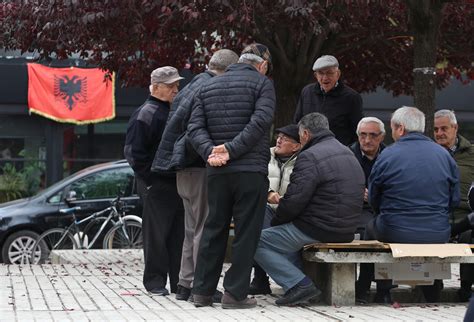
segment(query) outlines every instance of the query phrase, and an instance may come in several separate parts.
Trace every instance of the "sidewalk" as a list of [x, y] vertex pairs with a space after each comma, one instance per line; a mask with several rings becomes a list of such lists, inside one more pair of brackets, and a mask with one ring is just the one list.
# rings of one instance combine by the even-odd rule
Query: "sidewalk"
[[[384, 305], [337, 307], [318, 304], [312, 306], [288, 308], [274, 306], [276, 295], [268, 296], [257, 296], [258, 308], [243, 310], [223, 310], [219, 304], [206, 308], [197, 308], [191, 303], [176, 300], [173, 295], [165, 297], [149, 295], [142, 286], [141, 280], [143, 267], [141, 251], [131, 250], [121, 250], [111, 251], [98, 250], [94, 251], [77, 251], [64, 253], [55, 259], [63, 264], [22, 266], [0, 265], [0, 321], [50, 321], [63, 320], [120, 321], [156, 320], [173, 321], [285, 321], [359, 321], [396, 320], [415, 321], [428, 320], [459, 321], [463, 318], [467, 304], [441, 304], [437, 305], [417, 304], [402, 304], [400, 308]], [[274, 293], [281, 294], [281, 289], [276, 285], [272, 285]], [[456, 284], [456, 281], [448, 281], [445, 285]], [[222, 283], [218, 286], [222, 291]]]

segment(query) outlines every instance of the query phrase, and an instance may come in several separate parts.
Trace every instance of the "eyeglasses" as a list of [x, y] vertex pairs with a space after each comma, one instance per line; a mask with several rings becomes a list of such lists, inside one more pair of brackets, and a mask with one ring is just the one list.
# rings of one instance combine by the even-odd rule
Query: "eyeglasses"
[[334, 70], [330, 70], [328, 71], [318, 71], [317, 70], [316, 75], [322, 77], [326, 76], [330, 78], [334, 77], [337, 73], [338, 72]]
[[360, 139], [361, 138], [364, 139], [368, 137], [371, 139], [374, 139], [378, 137], [383, 133], [381, 132], [375, 133], [371, 132], [371, 133], [360, 132], [358, 135]]
[[278, 140], [282, 140], [280, 141], [286, 142], [297, 143], [296, 140], [293, 139], [287, 136], [282, 134], [279, 134], [275, 136], [275, 140], [277, 141]]

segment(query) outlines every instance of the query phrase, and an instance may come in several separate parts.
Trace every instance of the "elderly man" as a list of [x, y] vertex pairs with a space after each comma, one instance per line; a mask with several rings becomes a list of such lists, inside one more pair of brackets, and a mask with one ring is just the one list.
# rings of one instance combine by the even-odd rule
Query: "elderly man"
[[358, 141], [351, 145], [350, 148], [353, 152], [361, 165], [365, 175], [365, 185], [366, 187], [364, 197], [364, 204], [361, 219], [358, 228], [358, 232], [363, 238], [363, 233], [366, 225], [374, 216], [372, 208], [368, 203], [368, 179], [375, 161], [381, 152], [385, 147], [383, 141], [385, 137], [385, 127], [383, 122], [379, 119], [375, 117], [365, 117], [360, 120], [357, 126], [357, 131]]
[[271, 67], [271, 57], [268, 48], [260, 44], [251, 44], [243, 50], [237, 64], [230, 65], [223, 75], [211, 79], [203, 85], [197, 96], [188, 127], [189, 137], [193, 146], [202, 158], [208, 162], [208, 188], [209, 214], [204, 226], [196, 266], [193, 289], [194, 303], [196, 307], [212, 305], [212, 299], [221, 273], [226, 247], [230, 221], [234, 218], [235, 234], [232, 246], [232, 264], [225, 274], [224, 281], [225, 294], [222, 298], [222, 307], [227, 309], [256, 307], [255, 298], [247, 298], [254, 253], [260, 233], [266, 205], [268, 186], [268, 163], [270, 159], [269, 132], [272, 123], [275, 105], [275, 91], [272, 82], [265, 76]]
[[273, 280], [283, 287], [285, 294], [274, 302], [278, 305], [297, 305], [318, 296], [322, 293], [301, 270], [300, 251], [304, 245], [316, 242], [349, 242], [353, 240], [362, 207], [364, 188], [364, 174], [353, 153], [334, 138], [334, 134], [330, 131], [327, 118], [319, 113], [310, 113], [302, 118], [299, 123], [300, 142], [303, 146], [297, 158], [287, 191], [280, 200], [271, 228], [263, 230], [255, 256], [255, 260], [270, 276]]
[[139, 195], [143, 203], [143, 237], [145, 266], [143, 278], [143, 284], [148, 291], [157, 295], [168, 295], [169, 293], [166, 287], [168, 272], [169, 274], [171, 292], [176, 292], [184, 231], [184, 213], [183, 204], [176, 190], [176, 178], [173, 174], [165, 176], [151, 172], [150, 168], [162, 136], [170, 108], [171, 103], [178, 92], [179, 80], [182, 79], [174, 67], [167, 66], [155, 69], [151, 74], [150, 96], [143, 105], [133, 113], [128, 123], [124, 151], [125, 157], [135, 173]]
[[[269, 228], [280, 199], [284, 196], [290, 181], [290, 176], [293, 170], [296, 159], [297, 153], [300, 149], [301, 145], [299, 141], [298, 125], [291, 124], [275, 130], [276, 136], [276, 146], [270, 149], [271, 155], [271, 159], [268, 165], [268, 170], [269, 188], [267, 200], [267, 204], [264, 221], [262, 229]], [[250, 285], [249, 294], [255, 295], [258, 294], [270, 294], [271, 290], [268, 277], [265, 272], [257, 263], [254, 267], [254, 277]]]
[[[474, 182], [474, 147], [469, 140], [458, 134], [458, 125], [454, 112], [449, 110], [438, 110], [434, 116], [434, 137], [437, 143], [446, 148], [454, 158], [458, 166], [460, 173], [460, 180], [461, 202], [459, 206], [454, 211], [452, 218], [452, 224], [457, 224], [463, 220], [471, 212], [467, 202], [468, 192], [472, 182]], [[468, 301], [471, 294], [471, 289], [474, 277], [474, 266], [467, 264], [461, 264], [460, 270], [461, 280], [461, 287], [458, 293], [461, 301]], [[458, 240], [465, 243], [471, 243], [471, 233], [467, 232], [464, 234], [460, 235]]]
[[339, 81], [341, 74], [338, 61], [334, 56], [326, 55], [318, 58], [313, 65], [314, 76], [317, 82], [304, 87], [301, 93], [294, 117], [295, 124], [305, 115], [312, 112], [318, 112], [323, 114], [328, 118], [330, 129], [341, 143], [345, 145], [352, 144], [357, 138], [355, 134], [358, 122], [363, 117], [361, 96], [351, 88]]
[[[416, 108], [403, 106], [393, 113], [391, 120], [392, 137], [395, 143], [384, 150], [373, 167], [369, 179], [369, 202], [378, 215], [367, 225], [366, 234], [368, 238], [390, 243], [445, 243], [449, 241], [450, 235], [449, 214], [458, 205], [460, 199], [458, 170], [455, 162], [448, 152], [423, 134], [425, 126], [425, 115]], [[426, 300], [430, 302], [437, 301], [442, 285], [442, 281], [435, 281], [435, 285], [422, 287]], [[391, 302], [390, 291], [391, 286], [387, 282], [378, 284], [377, 297], [380, 301]], [[364, 292], [369, 290], [358, 290]]]
[[[374, 218], [374, 213], [372, 208], [368, 203], [368, 181], [372, 168], [381, 152], [385, 147], [383, 141], [385, 137], [385, 127], [383, 122], [379, 119], [375, 117], [365, 117], [360, 120], [357, 127], [357, 131], [358, 141], [351, 145], [350, 148], [353, 152], [361, 165], [365, 175], [365, 188], [363, 209], [360, 221], [356, 232], [358, 233], [361, 239], [365, 239], [364, 233], [367, 223]], [[368, 290], [372, 281], [371, 278], [373, 275], [373, 264], [363, 264], [360, 264], [360, 276], [359, 280], [356, 284], [356, 298], [357, 302], [364, 304], [368, 302], [368, 293], [360, 290]], [[367, 284], [369, 285], [361, 285], [361, 283]]]
[[[160, 172], [178, 171], [176, 175], [178, 193], [182, 198], [185, 209], [185, 216], [184, 220], [185, 230], [178, 287], [176, 294], [176, 300], [186, 300], [190, 297], [200, 240], [205, 220], [208, 214], [207, 175], [205, 163], [192, 147], [187, 139], [186, 131], [194, 102], [194, 97], [201, 87], [211, 78], [223, 74], [228, 66], [238, 62], [239, 56], [234, 52], [227, 49], [221, 49], [214, 53], [209, 62], [209, 69], [198, 75], [182, 90], [177, 95], [172, 105], [168, 123], [164, 131], [163, 136], [153, 163], [152, 170]], [[213, 302], [220, 302], [223, 293], [216, 291]]]

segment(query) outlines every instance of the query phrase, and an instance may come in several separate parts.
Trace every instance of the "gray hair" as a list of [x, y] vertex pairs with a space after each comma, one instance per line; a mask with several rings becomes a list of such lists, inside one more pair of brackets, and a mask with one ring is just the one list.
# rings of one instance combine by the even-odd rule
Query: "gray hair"
[[234, 51], [227, 49], [220, 49], [213, 54], [209, 62], [209, 70], [217, 71], [221, 72], [225, 71], [228, 66], [232, 64], [237, 63], [239, 59], [239, 57]]
[[408, 132], [419, 132], [423, 133], [425, 129], [425, 114], [418, 109], [414, 107], [403, 106], [396, 110], [392, 115], [391, 122], [395, 125], [403, 125], [407, 133]]
[[449, 117], [447, 118], [451, 121], [449, 122], [454, 125], [457, 124], [457, 120], [454, 111], [445, 109], [443, 109], [436, 112], [435, 111], [434, 117], [435, 119], [441, 117]]
[[329, 130], [329, 123], [327, 117], [322, 114], [315, 112], [306, 115], [299, 121], [298, 126], [300, 130], [304, 129], [308, 130], [311, 134], [311, 136], [313, 136], [322, 129], [326, 129]]
[[240, 63], [244, 63], [252, 65], [256, 65], [264, 61], [265, 60], [261, 57], [257, 55], [250, 53], [246, 53], [241, 55], [238, 61]]
[[357, 126], [356, 134], [359, 135], [360, 133], [360, 128], [363, 124], [370, 123], [374, 123], [378, 124], [379, 128], [381, 133], [385, 135], [385, 127], [383, 122], [379, 119], [375, 117], [363, 117], [359, 122]]

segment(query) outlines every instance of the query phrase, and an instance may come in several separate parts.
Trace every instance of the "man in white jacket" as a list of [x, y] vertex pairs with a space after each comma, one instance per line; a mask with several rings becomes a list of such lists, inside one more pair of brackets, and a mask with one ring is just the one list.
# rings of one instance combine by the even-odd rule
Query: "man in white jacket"
[[[285, 194], [296, 159], [297, 153], [301, 147], [299, 140], [298, 127], [296, 124], [291, 124], [275, 130], [276, 138], [276, 145], [270, 149], [271, 157], [268, 167], [269, 191], [268, 190], [267, 204], [264, 221], [262, 229], [270, 227], [270, 222], [274, 215], [280, 199]], [[253, 295], [262, 294], [271, 294], [268, 276], [261, 267], [255, 264], [254, 269], [254, 277], [250, 285], [249, 294]]]

